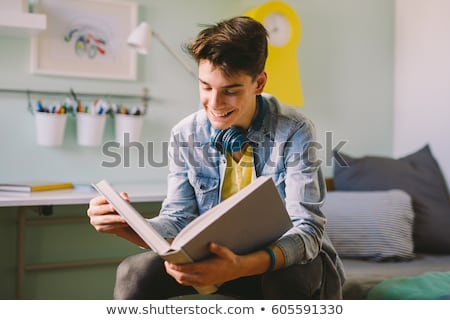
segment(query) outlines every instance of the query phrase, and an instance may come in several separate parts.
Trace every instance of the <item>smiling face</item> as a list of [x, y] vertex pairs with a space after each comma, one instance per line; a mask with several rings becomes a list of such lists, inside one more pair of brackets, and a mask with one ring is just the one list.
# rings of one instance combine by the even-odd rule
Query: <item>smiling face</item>
[[244, 129], [248, 129], [254, 116], [256, 109], [256, 96], [262, 93], [267, 77], [264, 71], [254, 79], [243, 72], [227, 77], [220, 68], [215, 67], [209, 60], [201, 60], [199, 63], [199, 83], [200, 101], [213, 127], [217, 129], [225, 129], [234, 126], [240, 127]]

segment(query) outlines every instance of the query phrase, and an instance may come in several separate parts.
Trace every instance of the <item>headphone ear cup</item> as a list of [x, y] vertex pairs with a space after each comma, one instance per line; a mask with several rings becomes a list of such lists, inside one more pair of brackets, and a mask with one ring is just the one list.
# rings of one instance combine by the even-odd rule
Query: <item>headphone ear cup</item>
[[249, 140], [246, 135], [246, 132], [240, 128], [236, 127], [232, 127], [230, 128], [221, 130], [217, 130], [213, 137], [211, 137], [211, 142], [212, 146], [216, 148], [219, 151], [223, 153], [227, 152], [231, 152], [231, 153], [240, 151], [245, 144], [249, 143]]
[[211, 145], [217, 150], [222, 153], [224, 153], [223, 145], [222, 142], [224, 134], [226, 133], [228, 129], [225, 129], [221, 130], [216, 130], [214, 134], [212, 136], [210, 140]]
[[232, 127], [227, 130], [223, 137], [223, 146], [225, 150], [232, 153], [241, 151], [244, 145], [245, 144], [249, 142], [245, 131], [241, 129], [236, 127]]

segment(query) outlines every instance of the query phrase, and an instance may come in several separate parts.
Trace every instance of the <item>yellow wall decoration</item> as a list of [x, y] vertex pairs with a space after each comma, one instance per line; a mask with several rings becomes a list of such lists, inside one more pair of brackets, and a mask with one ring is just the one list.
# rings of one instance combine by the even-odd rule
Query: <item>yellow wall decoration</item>
[[298, 107], [303, 105], [303, 95], [299, 68], [297, 60], [297, 48], [300, 42], [301, 36], [301, 26], [299, 17], [293, 9], [285, 3], [280, 1], [272, 1], [252, 9], [244, 14], [260, 22], [265, 26], [269, 34], [268, 49], [269, 55], [266, 64], [266, 69], [268, 76], [268, 80], [265, 91], [278, 97], [283, 102], [288, 105]]

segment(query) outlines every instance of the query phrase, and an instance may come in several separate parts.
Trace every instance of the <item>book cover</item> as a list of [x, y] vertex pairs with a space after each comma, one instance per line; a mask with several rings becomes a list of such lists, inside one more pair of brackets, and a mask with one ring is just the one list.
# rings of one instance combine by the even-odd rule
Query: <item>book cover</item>
[[64, 189], [69, 189], [73, 188], [73, 184], [70, 182], [23, 182], [25, 183], [5, 184], [0, 184], [0, 191], [21, 192], [35, 192], [55, 190]]
[[292, 223], [282, 200], [275, 186], [271, 177], [260, 177], [239, 192], [228, 198], [195, 219], [182, 230], [170, 244], [159, 234], [133, 206], [122, 198], [107, 181], [103, 180], [93, 186], [109, 201], [120, 215], [124, 217], [137, 234], [148, 244], [150, 248], [163, 258], [173, 263], [185, 263], [202, 260], [209, 256], [208, 244], [214, 242], [224, 245], [237, 254], [245, 254], [271, 244], [292, 227]]

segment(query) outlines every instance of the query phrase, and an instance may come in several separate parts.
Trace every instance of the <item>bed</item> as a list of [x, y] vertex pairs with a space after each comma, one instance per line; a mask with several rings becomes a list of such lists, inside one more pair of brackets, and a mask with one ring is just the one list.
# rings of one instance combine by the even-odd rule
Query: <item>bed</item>
[[[358, 259], [343, 259], [344, 266], [347, 274], [347, 279], [343, 288], [343, 298], [349, 300], [376, 299], [450, 299], [450, 255], [417, 254], [415, 258], [409, 261], [397, 262], [376, 262]], [[442, 287], [443, 293], [436, 293], [432, 290], [425, 288], [428, 286], [433, 289]], [[415, 292], [410, 286], [415, 285]]]
[[450, 299], [450, 196], [440, 168], [428, 145], [417, 151], [400, 159], [372, 156], [356, 158], [343, 154], [335, 154], [334, 176], [326, 180], [328, 192], [323, 208], [324, 213], [327, 217], [327, 233], [344, 263], [346, 278], [343, 289], [343, 299]]

